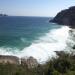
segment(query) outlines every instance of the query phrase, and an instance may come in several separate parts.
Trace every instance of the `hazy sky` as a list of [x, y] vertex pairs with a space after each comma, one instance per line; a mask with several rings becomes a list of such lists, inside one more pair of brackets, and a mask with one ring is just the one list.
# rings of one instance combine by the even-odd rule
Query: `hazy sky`
[[75, 4], [75, 0], [0, 0], [0, 11], [1, 13], [5, 13], [9, 15], [10, 15], [14, 16], [12, 15], [19, 16], [50, 16], [48, 17], [52, 16], [55, 16], [57, 12], [58, 12], [63, 9], [65, 9], [71, 6], [74, 6]]

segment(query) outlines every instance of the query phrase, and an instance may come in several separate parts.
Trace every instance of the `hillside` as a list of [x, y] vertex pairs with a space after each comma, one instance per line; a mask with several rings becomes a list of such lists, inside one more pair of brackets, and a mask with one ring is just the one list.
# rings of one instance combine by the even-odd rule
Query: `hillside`
[[69, 8], [61, 11], [51, 20], [49, 21], [55, 23], [62, 25], [67, 25], [73, 28], [75, 28], [75, 6], [73, 6]]

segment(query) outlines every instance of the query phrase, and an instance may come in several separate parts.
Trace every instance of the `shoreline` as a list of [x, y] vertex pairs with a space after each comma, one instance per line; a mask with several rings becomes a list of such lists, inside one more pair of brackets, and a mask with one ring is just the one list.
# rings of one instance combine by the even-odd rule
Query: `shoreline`
[[35, 58], [31, 57], [27, 58], [28, 59], [24, 58], [20, 58], [16, 56], [10, 55], [0, 55], [0, 64], [9, 64], [22, 65], [27, 65], [28, 68], [31, 69], [29, 68], [34, 68], [38, 66], [39, 64], [37, 60]]
[[[31, 56], [26, 58], [19, 58], [18, 56], [10, 55], [0, 55], [0, 63], [4, 63], [5, 65], [5, 63], [16, 64], [20, 65], [21, 64], [27, 64], [28, 65], [32, 63], [34, 66], [35, 62], [37, 65], [40, 64], [37, 60], [37, 59]], [[73, 46], [75, 46], [75, 42], [74, 45], [73, 42], [72, 41], [74, 41], [73, 39], [75, 36], [75, 29], [72, 29], [72, 27], [69, 31], [69, 35], [70, 35], [68, 43], [71, 43], [72, 45], [71, 47], [69, 46], [68, 50], [67, 49], [65, 50], [59, 51], [55, 51], [55, 52], [58, 57], [57, 53], [61, 53], [60, 54], [64, 52], [62, 51], [66, 51], [69, 52], [67, 51], [71, 49], [72, 47], [73, 49]], [[72, 40], [71, 42], [71, 38]], [[28, 60], [28, 64], [27, 62]], [[34, 60], [35, 60], [35, 61], [34, 62]], [[29, 61], [30, 61], [30, 62], [29, 63]], [[36, 65], [35, 64], [35, 66], [36, 66]]]

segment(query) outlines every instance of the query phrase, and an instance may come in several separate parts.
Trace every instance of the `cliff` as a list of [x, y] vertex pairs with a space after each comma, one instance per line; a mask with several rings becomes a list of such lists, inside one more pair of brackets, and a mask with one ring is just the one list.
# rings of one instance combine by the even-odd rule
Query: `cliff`
[[29, 69], [37, 67], [39, 65], [36, 59], [32, 57], [27, 58], [29, 59], [21, 58], [21, 63], [22, 65], [26, 65], [28, 68]]
[[5, 63], [15, 64], [19, 64], [19, 58], [15, 56], [4, 55], [0, 55], [0, 63], [7, 64]]
[[67, 9], [63, 10], [56, 15], [52, 20], [49, 21], [55, 23], [62, 25], [67, 25], [73, 28], [75, 28], [75, 6], [73, 6]]
[[28, 69], [37, 67], [39, 63], [38, 63], [36, 59], [32, 57], [26, 58], [28, 59], [23, 58], [19, 58], [15, 56], [7, 55], [0, 55], [0, 64], [7, 64], [7, 63], [11, 64], [15, 64], [18, 65], [16, 64], [20, 65], [20, 64], [24, 66], [25, 65], [26, 65]]

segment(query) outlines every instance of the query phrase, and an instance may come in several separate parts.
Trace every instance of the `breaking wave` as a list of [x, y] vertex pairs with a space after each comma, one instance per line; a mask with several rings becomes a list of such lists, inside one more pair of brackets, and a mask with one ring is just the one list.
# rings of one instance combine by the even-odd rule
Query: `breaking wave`
[[[66, 42], [69, 36], [69, 32], [70, 28], [66, 26], [62, 26], [61, 28], [55, 29], [50, 30], [50, 31], [43, 36], [34, 41], [29, 47], [25, 47], [24, 49], [20, 50], [19, 50], [15, 48], [2, 48], [4, 47], [0, 48], [0, 54], [3, 55], [13, 55], [17, 56], [21, 58], [22, 57], [28, 57], [32, 56], [38, 60], [38, 62], [43, 63], [41, 62], [45, 62], [49, 59], [55, 56], [56, 56], [55, 51], [60, 51], [65, 49], [67, 45]], [[26, 40], [22, 39], [20, 40], [24, 41]], [[16, 49], [14, 50], [10, 51], [12, 50], [10, 49]]]

